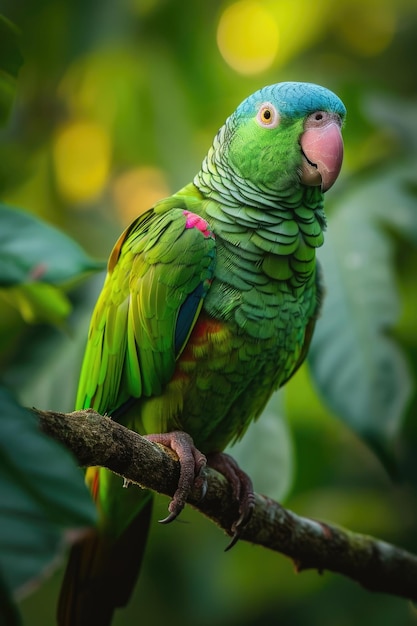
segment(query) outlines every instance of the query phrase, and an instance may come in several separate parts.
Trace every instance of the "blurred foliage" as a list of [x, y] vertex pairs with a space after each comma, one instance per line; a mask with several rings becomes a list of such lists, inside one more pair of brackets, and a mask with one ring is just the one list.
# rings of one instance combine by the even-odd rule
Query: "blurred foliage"
[[[349, 109], [345, 135], [346, 158], [340, 180], [327, 195], [329, 231], [321, 254], [328, 294], [311, 353], [311, 372], [304, 366], [286, 388], [284, 400], [274, 399], [267, 416], [283, 401], [289, 418], [289, 430], [281, 419], [265, 438], [276, 438], [281, 462], [272, 468], [287, 505], [303, 515], [330, 520], [415, 550], [417, 517], [416, 396], [412, 393], [417, 366], [416, 293], [417, 242], [417, 82], [414, 63], [417, 52], [417, 8], [415, 0], [292, 0], [192, 2], [188, 0], [25, 0], [2, 0], [0, 30], [0, 119], [7, 122], [0, 134], [0, 199], [10, 207], [21, 207], [36, 217], [39, 237], [45, 222], [58, 227], [95, 258], [106, 258], [122, 227], [156, 200], [192, 179], [218, 127], [244, 97], [265, 84], [289, 79], [316, 82], [333, 89]], [[213, 525], [188, 509], [180, 522], [168, 528], [154, 524], [140, 582], [130, 606], [116, 617], [115, 626], [134, 623], [209, 626], [254, 626], [258, 624], [366, 626], [370, 620], [383, 626], [415, 624], [416, 612], [404, 601], [363, 591], [347, 580], [310, 571], [296, 577], [285, 558], [242, 543], [225, 555], [226, 540]], [[65, 284], [44, 281], [45, 288], [66, 298], [65, 325], [48, 315], [30, 325], [16, 310], [16, 302], [0, 295], [0, 369], [2, 383], [15, 393], [22, 405], [71, 410], [90, 312], [103, 280], [99, 275], [81, 284], [70, 284], [83, 270], [72, 265], [73, 254], [58, 242], [58, 250], [45, 247], [42, 262], [68, 258]], [[36, 626], [52, 625], [62, 567], [37, 590], [20, 601], [24, 624]], [[39, 266], [39, 258], [29, 259], [30, 246], [22, 245], [28, 265], [20, 268], [20, 284], [33, 291], [29, 272]], [[0, 596], [10, 624], [18, 623], [12, 607], [3, 598], [8, 579], [0, 577]], [[272, 458], [250, 439], [242, 453], [255, 459]], [[166, 499], [158, 498], [154, 519], [165, 516]], [[390, 479], [374, 451], [397, 479]], [[7, 422], [16, 414], [25, 419], [16, 404]], [[53, 474], [52, 451], [47, 469]], [[2, 267], [2, 279], [13, 267]], [[53, 304], [53, 294], [40, 301]], [[5, 246], [2, 229], [0, 259]]]
[[[40, 433], [35, 417], [26, 410], [17, 406], [12, 396], [5, 389], [0, 389], [0, 401], [2, 416], [0, 455], [2, 460], [0, 476], [0, 490], [2, 494], [2, 503], [0, 507], [0, 525], [2, 529], [0, 540], [0, 563], [2, 578], [10, 589], [21, 590], [29, 581], [33, 585], [35, 580], [43, 576], [45, 568], [50, 564], [51, 556], [62, 549], [62, 530], [72, 525], [81, 527], [93, 524], [96, 518], [95, 509], [91, 499], [87, 497], [87, 489], [79, 479], [80, 472], [70, 454], [55, 442]], [[3, 606], [0, 610], [0, 618], [4, 618]], [[48, 463], [41, 463], [40, 459], [47, 459]]]
[[7, 119], [13, 102], [15, 91], [18, 71], [22, 63], [22, 59], [18, 43], [18, 33], [16, 27], [8, 20], [4, 16], [0, 15], [0, 123], [4, 123]]
[[90, 259], [76, 243], [58, 230], [15, 208], [9, 208], [0, 204], [0, 299], [16, 307], [25, 321], [29, 323], [49, 322], [58, 324], [64, 322], [71, 309], [71, 305], [63, 289], [68, 289], [89, 273], [105, 268], [105, 264]]

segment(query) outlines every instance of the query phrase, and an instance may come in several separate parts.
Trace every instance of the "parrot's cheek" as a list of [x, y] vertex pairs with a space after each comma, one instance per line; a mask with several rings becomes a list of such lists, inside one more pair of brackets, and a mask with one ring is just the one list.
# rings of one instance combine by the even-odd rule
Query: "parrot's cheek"
[[313, 186], [321, 185], [323, 192], [327, 191], [335, 182], [339, 174], [343, 159], [343, 142], [339, 125], [335, 122], [331, 122], [321, 127], [311, 128], [305, 131], [301, 138], [301, 146], [303, 154], [303, 161], [301, 178], [301, 182], [306, 185]]

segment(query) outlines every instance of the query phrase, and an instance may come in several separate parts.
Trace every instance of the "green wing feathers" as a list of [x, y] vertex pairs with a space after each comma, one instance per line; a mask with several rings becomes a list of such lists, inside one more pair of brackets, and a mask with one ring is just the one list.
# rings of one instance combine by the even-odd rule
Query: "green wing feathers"
[[125, 231], [117, 243], [110, 258], [107, 277], [92, 318], [87, 346], [82, 369], [77, 399], [77, 408], [93, 407], [100, 412], [112, 413], [129, 399], [160, 394], [173, 373], [176, 360], [181, 352], [193, 327], [210, 284], [214, 269], [215, 253], [215, 241], [204, 220], [182, 209], [174, 209], [160, 213], [151, 210], [139, 218]]
[[[173, 208], [168, 211], [150, 211], [139, 218], [122, 234], [114, 248], [109, 261], [107, 277], [92, 318], [86, 351], [82, 368], [77, 399], [77, 408], [92, 407], [102, 413], [112, 414], [131, 399], [161, 394], [164, 386], [171, 378], [178, 358], [193, 328], [213, 276], [215, 257], [215, 242], [206, 222], [196, 215], [182, 209]], [[114, 609], [125, 604], [130, 595], [137, 577], [145, 546], [152, 504], [151, 493], [137, 489], [122, 489], [122, 479], [104, 468], [90, 467], [86, 473], [86, 480], [96, 502], [100, 516], [100, 527], [72, 548], [59, 603], [58, 622], [61, 626], [86, 626], [94, 623], [110, 626]]]

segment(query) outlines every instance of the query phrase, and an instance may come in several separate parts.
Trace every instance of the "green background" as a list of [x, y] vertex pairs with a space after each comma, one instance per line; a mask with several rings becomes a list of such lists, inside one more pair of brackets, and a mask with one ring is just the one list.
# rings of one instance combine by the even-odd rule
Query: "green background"
[[[16, 79], [18, 60], [11, 56], [4, 39], [0, 49], [1, 71], [6, 71], [0, 95], [5, 102], [15, 89], [13, 107], [0, 136], [0, 201], [24, 209], [55, 226], [77, 241], [91, 257], [105, 259], [123, 226], [138, 212], [192, 179], [218, 127], [242, 99], [265, 84], [286, 80], [317, 82], [335, 91], [347, 105], [348, 117], [344, 133], [346, 153], [341, 178], [326, 196], [331, 238], [323, 263], [328, 270], [328, 291], [336, 279], [332, 271], [343, 253], [352, 268], [365, 252], [363, 292], [358, 301], [358, 281], [349, 286], [350, 274], [344, 276], [343, 293], [356, 295], [343, 310], [347, 320], [345, 336], [338, 326], [337, 337], [362, 337], [363, 362], [354, 383], [329, 390], [321, 366], [314, 369], [315, 384], [304, 366], [269, 410], [267, 417], [286, 414], [287, 420], [276, 417], [268, 479], [277, 493], [258, 487], [279, 498], [298, 514], [331, 521], [413, 550], [417, 549], [416, 448], [415, 402], [412, 383], [417, 361], [416, 311], [417, 227], [417, 6], [414, 0], [346, 0], [243, 2], [234, 4], [235, 16], [250, 11], [252, 31], [244, 32], [244, 17], [225, 43], [218, 42], [218, 29], [229, 2], [183, 0], [2, 0], [0, 12], [17, 25], [23, 64]], [[385, 595], [371, 594], [339, 576], [311, 571], [297, 575], [291, 562], [276, 553], [242, 543], [226, 554], [227, 537], [209, 522], [189, 509], [169, 528], [155, 523], [166, 514], [167, 499], [158, 498], [141, 579], [129, 607], [118, 614], [113, 624], [248, 626], [264, 624], [327, 626], [406, 626], [417, 623], [416, 609], [410, 603]], [[85, 260], [80, 268], [71, 267], [63, 296], [47, 294], [49, 310], [26, 294], [0, 289], [0, 364], [2, 381], [25, 405], [71, 411], [89, 316], [103, 277], [99, 274], [76, 286], [70, 279], [94, 268]], [[25, 626], [53, 625], [56, 599], [63, 570], [62, 563], [18, 598]], [[264, 68], [256, 70], [257, 40], [263, 39], [266, 18], [277, 46]], [[265, 466], [264, 444], [260, 435], [251, 438], [243, 453], [255, 467]], [[382, 355], [388, 364], [375, 383], [371, 361], [387, 337], [393, 342]], [[239, 71], [227, 62], [220, 48], [224, 43], [241, 52]], [[319, 337], [342, 358], [343, 345], [323, 330]], [[371, 388], [387, 395], [378, 406], [364, 397]], [[312, 355], [312, 366], [318, 363], [319, 342]], [[248, 45], [254, 31], [254, 49]]]

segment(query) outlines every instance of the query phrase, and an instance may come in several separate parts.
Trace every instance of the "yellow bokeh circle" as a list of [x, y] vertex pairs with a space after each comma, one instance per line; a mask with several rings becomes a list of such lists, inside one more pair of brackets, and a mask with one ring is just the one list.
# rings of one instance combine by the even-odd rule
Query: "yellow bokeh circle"
[[92, 201], [98, 197], [106, 185], [109, 173], [111, 158], [111, 144], [109, 135], [102, 126], [92, 121], [74, 120], [59, 128], [54, 138], [53, 145], [53, 160], [57, 187], [62, 196], [68, 201], [76, 203], [84, 203]]
[[252, 74], [261, 72], [269, 68], [275, 59], [278, 50], [279, 40], [279, 32], [277, 23], [274, 16], [265, 5], [253, 0], [240, 0], [226, 8], [220, 16], [217, 32], [217, 41], [220, 52], [227, 63], [236, 71], [243, 74]]
[[116, 209], [120, 216], [123, 223], [127, 225], [135, 218], [143, 213], [150, 208], [159, 200], [167, 196], [171, 193], [163, 171], [157, 168], [148, 166], [133, 168], [119, 175], [114, 181], [112, 187]]

